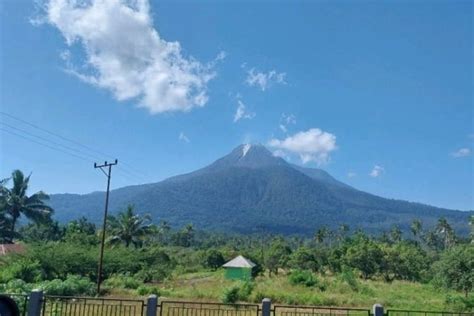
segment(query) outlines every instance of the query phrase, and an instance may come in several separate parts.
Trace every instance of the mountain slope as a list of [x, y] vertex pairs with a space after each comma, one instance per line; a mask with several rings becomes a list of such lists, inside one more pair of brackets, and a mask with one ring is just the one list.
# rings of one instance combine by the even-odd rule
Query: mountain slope
[[[176, 225], [192, 222], [200, 228], [227, 231], [251, 232], [262, 226], [272, 232], [309, 234], [322, 225], [337, 226], [344, 223], [371, 231], [378, 231], [397, 224], [407, 231], [413, 218], [418, 218], [428, 225], [433, 225], [440, 216], [445, 216], [460, 233], [466, 233], [468, 229], [467, 222], [468, 212], [446, 210], [421, 204], [383, 198], [357, 190], [335, 179], [323, 170], [302, 167], [290, 164], [278, 157], [273, 156], [263, 145], [241, 145], [227, 155], [208, 166], [190, 173], [173, 177], [157, 183], [120, 188], [111, 192], [110, 203], [111, 213], [115, 212], [129, 204], [134, 204], [140, 212], [150, 213], [155, 220], [165, 219]], [[83, 215], [97, 221], [101, 218], [103, 210], [104, 193], [96, 192], [84, 195], [60, 194], [51, 196], [51, 204], [56, 210], [56, 217], [61, 220], [69, 220]]]

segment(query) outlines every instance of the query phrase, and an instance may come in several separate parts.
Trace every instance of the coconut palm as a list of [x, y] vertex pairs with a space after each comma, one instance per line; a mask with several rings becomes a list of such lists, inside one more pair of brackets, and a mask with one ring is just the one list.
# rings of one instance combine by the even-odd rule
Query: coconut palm
[[415, 239], [419, 238], [421, 233], [422, 233], [422, 222], [418, 219], [414, 219], [411, 224], [410, 228], [413, 235]]
[[127, 247], [133, 244], [136, 248], [142, 245], [144, 237], [150, 233], [151, 219], [149, 215], [141, 216], [135, 213], [133, 205], [128, 205], [126, 210], [120, 213], [115, 217], [111, 216], [109, 219], [109, 223], [111, 235], [108, 239], [108, 243], [113, 244], [123, 243]]
[[448, 222], [444, 217], [440, 217], [438, 221], [436, 228], [437, 233], [443, 241], [443, 245], [445, 249], [449, 248], [454, 245], [454, 244], [456, 240], [455, 232], [454, 231]]
[[[9, 227], [8, 232], [7, 242], [11, 242], [16, 233], [15, 232], [15, 228], [17, 221], [22, 215], [35, 222], [43, 222], [50, 218], [50, 216], [54, 210], [43, 202], [49, 199], [48, 195], [41, 191], [38, 192], [30, 196], [27, 195], [30, 177], [31, 175], [26, 178], [20, 170], [15, 170], [12, 174], [11, 178], [0, 181], [0, 208], [3, 214], [3, 224], [7, 223]], [[13, 184], [12, 188], [8, 188], [4, 185], [10, 180], [12, 180]]]

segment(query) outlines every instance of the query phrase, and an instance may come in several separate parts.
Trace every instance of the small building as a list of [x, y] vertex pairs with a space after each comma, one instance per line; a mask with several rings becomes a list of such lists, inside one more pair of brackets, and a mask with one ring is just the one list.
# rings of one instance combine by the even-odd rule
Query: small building
[[248, 280], [252, 279], [252, 270], [257, 265], [250, 260], [240, 255], [235, 258], [224, 264], [223, 266], [225, 269], [225, 278], [233, 280]]
[[21, 244], [0, 244], [0, 256], [5, 256], [11, 254], [21, 254], [25, 252], [25, 246]]

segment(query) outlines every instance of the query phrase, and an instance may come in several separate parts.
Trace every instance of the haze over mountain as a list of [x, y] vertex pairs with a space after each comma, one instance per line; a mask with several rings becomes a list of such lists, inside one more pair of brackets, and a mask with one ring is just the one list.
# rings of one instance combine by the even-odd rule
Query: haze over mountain
[[[423, 204], [383, 198], [357, 190], [337, 180], [321, 169], [307, 168], [291, 164], [273, 154], [262, 145], [254, 145], [244, 144], [237, 147], [229, 154], [217, 160], [210, 165], [191, 173], [180, 175], [155, 183], [125, 187], [111, 191], [110, 200], [110, 210], [112, 214], [122, 209], [128, 204], [133, 204], [139, 212], [151, 214], [154, 221], [167, 220], [173, 225], [194, 224], [200, 229], [241, 232], [250, 232], [262, 229], [273, 232], [309, 234], [322, 225], [336, 227], [343, 223], [348, 224], [353, 228], [360, 228], [373, 232], [389, 229], [394, 223], [407, 231], [413, 218], [421, 219], [426, 226], [434, 225], [438, 218], [443, 216], [461, 233], [468, 233], [468, 217], [474, 213], [443, 209]], [[96, 192], [84, 195], [70, 194], [52, 194], [50, 203], [56, 210], [56, 218], [62, 222], [84, 216], [96, 222], [102, 218], [104, 201], [104, 192]]]

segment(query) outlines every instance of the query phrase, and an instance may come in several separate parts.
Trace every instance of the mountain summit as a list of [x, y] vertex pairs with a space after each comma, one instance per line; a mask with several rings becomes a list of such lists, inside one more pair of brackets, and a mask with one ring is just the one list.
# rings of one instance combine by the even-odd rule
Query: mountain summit
[[[375, 232], [384, 229], [388, 229], [395, 224], [408, 231], [412, 219], [420, 219], [427, 225], [433, 225], [439, 217], [444, 216], [462, 233], [468, 233], [468, 219], [472, 212], [446, 210], [422, 204], [383, 198], [357, 190], [337, 180], [321, 169], [307, 168], [291, 164], [279, 157], [274, 156], [266, 147], [260, 144], [244, 144], [237, 147], [228, 154], [208, 166], [193, 172], [173, 177], [157, 183], [125, 187], [111, 191], [110, 208], [112, 213], [124, 208], [128, 204], [134, 204], [140, 212], [151, 214], [155, 221], [166, 220], [175, 225], [181, 225], [192, 222], [200, 229], [210, 229], [224, 231], [247, 232], [255, 231], [256, 227], [264, 227], [268, 232], [309, 234], [322, 225], [336, 227], [344, 223], [356, 228], [360, 228]], [[56, 210], [56, 215], [59, 220], [70, 220], [84, 215], [98, 222], [102, 215], [104, 192], [96, 192], [87, 195], [59, 194], [51, 195], [51, 204]]]

